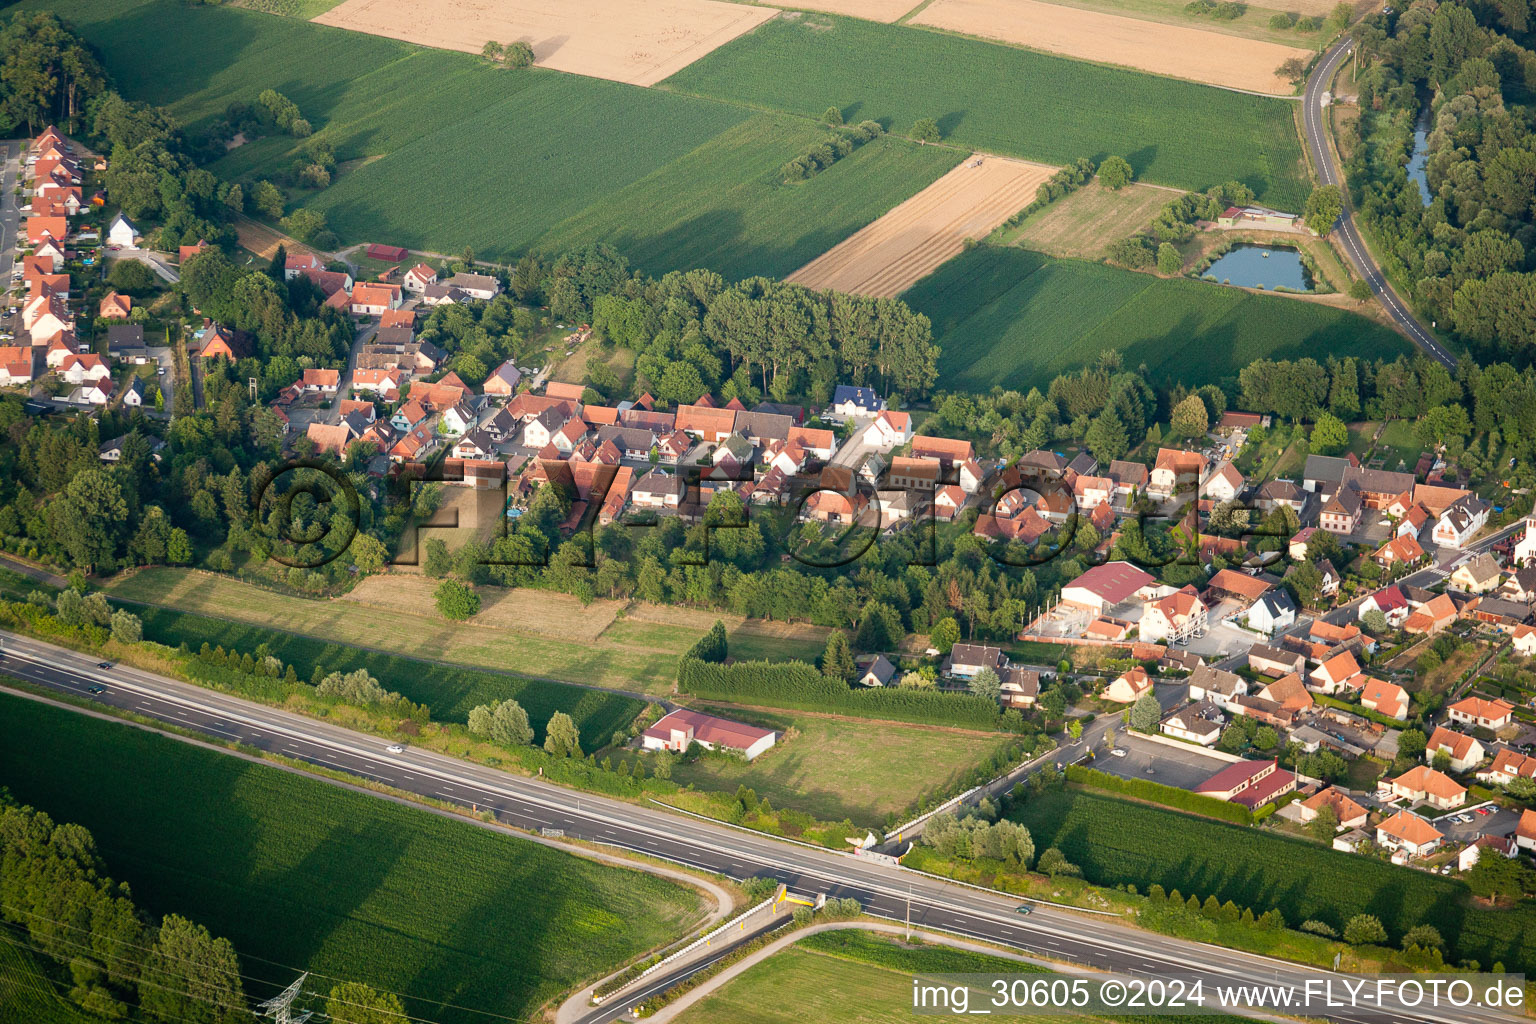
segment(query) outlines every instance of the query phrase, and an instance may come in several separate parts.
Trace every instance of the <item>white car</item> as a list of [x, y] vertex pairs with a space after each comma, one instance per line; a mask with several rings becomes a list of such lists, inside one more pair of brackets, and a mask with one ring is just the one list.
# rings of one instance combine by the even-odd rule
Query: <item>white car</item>
[[388, 752], [395, 754], [405, 753], [406, 748], [404, 744], [391, 744], [386, 748]]
[[1123, 757], [1127, 756], [1127, 751], [1122, 748], [1113, 748], [1110, 752], [1113, 757]]

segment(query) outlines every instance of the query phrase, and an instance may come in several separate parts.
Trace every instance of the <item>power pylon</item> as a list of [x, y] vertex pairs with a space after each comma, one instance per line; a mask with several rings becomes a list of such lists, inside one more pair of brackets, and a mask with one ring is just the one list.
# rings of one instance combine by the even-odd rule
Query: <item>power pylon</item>
[[306, 1011], [294, 1016], [292, 1009], [292, 1004], [299, 994], [309, 974], [305, 972], [278, 995], [258, 1005], [257, 1009], [260, 1016], [273, 1018], [274, 1024], [304, 1024], [313, 1015], [313, 1011]]

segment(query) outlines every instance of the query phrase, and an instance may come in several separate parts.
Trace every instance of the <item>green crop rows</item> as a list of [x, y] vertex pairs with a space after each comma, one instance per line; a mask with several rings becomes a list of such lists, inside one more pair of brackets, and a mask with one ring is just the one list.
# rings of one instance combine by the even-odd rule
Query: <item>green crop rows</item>
[[487, 1020], [486, 1014], [525, 1017], [561, 991], [681, 932], [697, 916], [697, 899], [689, 890], [636, 871], [612, 868], [415, 809], [116, 724], [0, 694], [0, 780], [18, 800], [90, 829], [114, 874], [130, 883], [137, 902], [152, 914], [182, 913], [235, 943], [251, 994], [265, 997], [305, 968], [317, 972], [316, 984], [347, 978], [409, 996], [407, 1011], [444, 1024]]
[[584, 750], [595, 750], [607, 744], [615, 730], [627, 728], [642, 708], [643, 702], [623, 695], [554, 682], [427, 662], [391, 654], [361, 649], [288, 632], [148, 606], [131, 607], [143, 619], [145, 638], [175, 647], [184, 642], [195, 653], [203, 643], [249, 654], [262, 644], [285, 663], [293, 664], [301, 679], [309, 680], [316, 666], [327, 672], [366, 668], [387, 689], [399, 692], [410, 700], [427, 705], [434, 720], [464, 723], [473, 707], [496, 700], [515, 699], [527, 710], [540, 742], [547, 719], [557, 710], [571, 715], [580, 731]]
[[1142, 178], [1194, 190], [1234, 179], [1244, 181], [1269, 205], [1299, 211], [1309, 191], [1290, 103], [908, 27], [817, 15], [775, 19], [729, 43], [668, 79], [666, 85], [677, 90], [816, 116], [835, 103], [848, 119], [876, 119], [903, 133], [920, 117], [935, 118], [949, 143], [1055, 164], [1116, 154], [1126, 157]]
[[1055, 374], [1091, 362], [1103, 349], [1120, 349], [1128, 366], [1146, 364], [1153, 382], [1197, 385], [1235, 377], [1239, 370], [1254, 359], [1336, 355], [1394, 358], [1406, 345], [1393, 331], [1351, 312], [1289, 298], [1257, 295], [1210, 282], [1158, 278], [1089, 262], [1053, 258], [1016, 248], [980, 247], [949, 262], [903, 295], [904, 300], [933, 320], [935, 340], [941, 345], [940, 376], [948, 387], [985, 392], [995, 385], [1023, 390], [1047, 384]]
[[1191, 817], [1174, 811], [1069, 790], [1031, 798], [1010, 815], [1030, 829], [1038, 850], [1057, 844], [1089, 881], [1106, 885], [1134, 884], [1143, 891], [1154, 883], [1184, 895], [1213, 896], [1259, 912], [1280, 908], [1292, 928], [1314, 918], [1340, 930], [1352, 914], [1369, 913], [1381, 919], [1394, 943], [1408, 927], [1424, 922], [1436, 926], [1448, 942], [1447, 958], [1477, 958], [1485, 969], [1500, 961], [1512, 972], [1536, 967], [1536, 904], [1526, 900], [1510, 911], [1474, 908], [1464, 884], [1368, 857], [1338, 852], [1306, 841]]

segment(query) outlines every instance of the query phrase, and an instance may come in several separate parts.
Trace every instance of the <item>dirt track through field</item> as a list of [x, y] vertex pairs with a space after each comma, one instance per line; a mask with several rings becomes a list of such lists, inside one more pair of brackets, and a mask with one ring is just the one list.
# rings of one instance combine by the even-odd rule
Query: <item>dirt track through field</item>
[[1037, 49], [1225, 87], [1281, 95], [1292, 95], [1294, 87], [1274, 71], [1291, 56], [1307, 62], [1312, 51], [1251, 39], [1032, 0], [937, 0], [914, 17], [910, 23], [991, 38]]
[[1057, 169], [1050, 166], [978, 154], [966, 160], [937, 181], [785, 279], [815, 289], [830, 289], [879, 297], [894, 297], [962, 251], [966, 238], [982, 238], [1031, 202], [1038, 188]]
[[780, 12], [772, 8], [710, 0], [429, 0], [347, 0], [315, 18], [314, 22], [435, 47], [479, 54], [487, 41], [530, 43], [540, 67], [644, 86], [653, 85]]

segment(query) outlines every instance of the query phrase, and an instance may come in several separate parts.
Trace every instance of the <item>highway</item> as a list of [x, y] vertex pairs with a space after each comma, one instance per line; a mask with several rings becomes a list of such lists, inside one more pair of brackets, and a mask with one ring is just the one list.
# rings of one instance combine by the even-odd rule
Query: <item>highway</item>
[[[927, 876], [660, 810], [578, 792], [414, 748], [390, 753], [384, 740], [125, 666], [102, 668], [90, 657], [0, 630], [0, 672], [55, 691], [106, 704], [226, 741], [233, 741], [422, 796], [493, 813], [500, 822], [528, 830], [561, 830], [565, 835], [737, 878], [772, 876], [800, 894], [858, 899], [870, 915], [922, 926], [1008, 946], [1030, 954], [1130, 976], [1199, 978], [1209, 986], [1264, 983], [1300, 985], [1322, 972], [1270, 958], [1136, 930], [1111, 919], [1037, 906], [1028, 917], [1016, 913], [1016, 901]], [[1453, 1024], [1512, 1020], [1505, 1012], [1403, 1009], [1392, 1012], [1353, 1010], [1328, 1015], [1347, 1024], [1386, 1022]]]
[[1346, 34], [1327, 51], [1308, 79], [1303, 96], [1303, 117], [1305, 142], [1322, 184], [1339, 186], [1344, 193], [1345, 206], [1332, 231], [1356, 270], [1391, 317], [1410, 339], [1430, 356], [1453, 370], [1457, 361], [1415, 316], [1393, 290], [1365, 247], [1348, 207], [1348, 192], [1329, 142], [1329, 134], [1323, 101], [1338, 70], [1350, 54], [1354, 41]]

